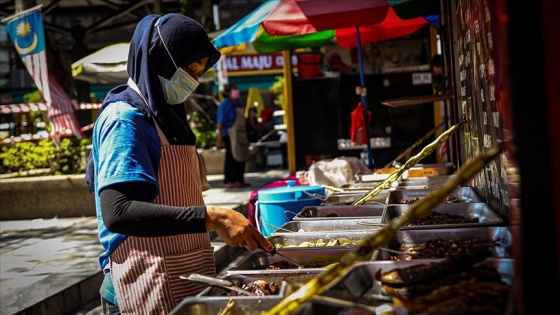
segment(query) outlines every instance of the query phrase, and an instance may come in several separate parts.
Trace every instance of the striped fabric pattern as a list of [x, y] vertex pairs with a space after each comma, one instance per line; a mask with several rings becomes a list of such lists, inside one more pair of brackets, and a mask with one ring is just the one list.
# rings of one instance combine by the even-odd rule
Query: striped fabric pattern
[[[118, 298], [120, 314], [167, 314], [186, 297], [195, 295], [201, 292], [205, 287], [190, 281], [180, 279], [179, 276], [197, 273], [212, 276], [216, 276], [214, 253], [208, 233], [199, 233], [150, 238], [146, 237], [129, 237], [111, 256], [111, 272]], [[202, 194], [200, 177], [206, 175], [192, 176], [199, 173], [199, 164], [198, 154], [195, 147], [162, 145], [162, 154], [158, 180], [160, 184], [160, 194], [155, 201], [156, 203], [177, 206], [204, 205]], [[161, 143], [166, 143], [164, 138]]]

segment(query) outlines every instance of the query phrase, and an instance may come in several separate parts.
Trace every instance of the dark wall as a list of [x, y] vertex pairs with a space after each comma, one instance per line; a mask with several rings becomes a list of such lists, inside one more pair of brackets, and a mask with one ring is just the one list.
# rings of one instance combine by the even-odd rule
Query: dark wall
[[338, 116], [339, 118], [339, 84], [337, 79], [333, 78], [322, 78], [302, 79], [294, 78], [292, 87], [293, 89], [293, 109], [295, 141], [296, 168], [299, 170], [307, 170], [311, 161], [332, 158], [338, 156], [337, 140], [340, 134]]
[[[412, 78], [413, 72], [401, 72], [403, 73], [373, 74], [364, 76], [367, 89], [367, 102], [372, 114], [370, 137], [390, 137], [392, 145], [390, 152], [386, 150], [373, 150], [373, 156], [378, 155], [381, 160], [374, 161], [374, 168], [382, 167], [414, 143], [434, 127], [434, 118], [433, 103], [395, 108], [381, 104], [382, 101], [389, 99], [423, 96], [432, 94], [432, 84], [413, 85]], [[340, 120], [342, 132], [341, 137], [348, 139], [350, 130], [350, 114], [361, 99], [355, 92], [355, 87], [360, 85], [360, 79], [358, 74], [342, 75], [340, 79]], [[435, 153], [421, 161], [423, 163], [436, 163]], [[417, 147], [416, 153], [436, 138], [433, 136]], [[385, 129], [390, 126], [390, 133]]]
[[[360, 78], [358, 74], [342, 75], [338, 78], [318, 78], [302, 79], [294, 78], [293, 85], [293, 106], [296, 158], [296, 169], [307, 169], [310, 163], [314, 160], [333, 158], [340, 156], [359, 156], [361, 150], [343, 151], [338, 150], [337, 139], [350, 139], [351, 113], [362, 98], [355, 93], [356, 86], [360, 86]], [[391, 137], [392, 145], [391, 149], [373, 149], [372, 154], [375, 168], [381, 168], [414, 143], [434, 127], [434, 120], [433, 103], [395, 108], [382, 105], [382, 101], [387, 99], [431, 95], [432, 91], [432, 84], [412, 85], [412, 72], [372, 75], [365, 75], [365, 81], [368, 91], [367, 104], [372, 114], [370, 137]], [[413, 155], [436, 138], [432, 136], [413, 151]], [[436, 162], [435, 153], [421, 161], [426, 164]], [[386, 127], [390, 127], [391, 131], [387, 133]]]

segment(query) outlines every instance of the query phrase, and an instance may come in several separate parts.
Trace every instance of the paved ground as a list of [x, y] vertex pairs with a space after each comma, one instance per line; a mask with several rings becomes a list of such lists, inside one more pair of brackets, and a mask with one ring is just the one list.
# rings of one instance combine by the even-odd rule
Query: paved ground
[[[27, 220], [17, 221], [0, 221], [0, 315], [15, 314], [100, 314], [97, 290], [101, 281], [101, 274], [98, 269], [97, 258], [101, 251], [97, 238], [95, 217], [81, 217], [77, 218]], [[284, 169], [278, 169], [246, 174], [246, 180], [253, 185], [247, 188], [227, 189], [223, 188], [221, 175], [210, 175], [208, 179], [213, 188], [203, 194], [206, 204], [218, 205], [233, 208], [247, 215], [248, 203], [252, 191], [287, 177], [289, 172]], [[213, 238], [217, 263], [226, 266], [243, 253], [226, 245], [217, 238]]]

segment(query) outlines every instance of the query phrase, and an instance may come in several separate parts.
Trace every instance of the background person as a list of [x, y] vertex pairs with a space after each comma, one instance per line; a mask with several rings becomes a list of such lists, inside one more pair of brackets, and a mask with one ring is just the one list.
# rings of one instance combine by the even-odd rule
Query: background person
[[244, 108], [244, 105], [239, 101], [240, 95], [240, 91], [235, 84], [227, 84], [222, 93], [224, 99], [220, 104], [218, 108], [217, 118], [218, 136], [216, 143], [217, 147], [225, 147], [224, 176], [224, 188], [238, 188], [250, 186], [250, 184], [245, 182], [244, 178], [245, 166], [245, 162], [236, 161], [232, 153], [232, 145], [228, 130], [234, 124], [236, 117], [236, 108]]
[[231, 209], [204, 205], [201, 191], [209, 189], [201, 159], [194, 145], [196, 139], [187, 121], [184, 102], [198, 85], [198, 78], [219, 60], [220, 54], [212, 44], [202, 26], [192, 19], [180, 14], [168, 14], [161, 16], [151, 14], [142, 19], [136, 27], [130, 45], [127, 70], [130, 77], [127, 84], [118, 86], [109, 92], [103, 103], [93, 129], [91, 159], [87, 170], [86, 181], [95, 196], [99, 238], [105, 250], [99, 257], [99, 264], [105, 275], [100, 292], [104, 308], [108, 307], [110, 313], [133, 314], [167, 314], [186, 297], [198, 294], [205, 287], [179, 279], [180, 275], [198, 273], [215, 276], [214, 252], [207, 231], [215, 231], [229, 246], [240, 246], [252, 250], [260, 245], [271, 251], [273, 247], [243, 215]]
[[246, 120], [246, 126], [248, 139], [250, 143], [254, 143], [258, 141], [261, 137], [260, 131], [259, 126], [258, 128], [259, 123], [257, 115], [257, 110], [255, 107], [251, 107], [248, 112], [248, 116]]

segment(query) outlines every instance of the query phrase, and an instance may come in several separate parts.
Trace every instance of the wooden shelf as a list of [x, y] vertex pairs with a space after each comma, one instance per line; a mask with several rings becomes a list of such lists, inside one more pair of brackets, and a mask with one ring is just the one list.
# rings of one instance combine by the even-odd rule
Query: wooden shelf
[[434, 102], [439, 101], [449, 100], [453, 99], [453, 95], [445, 94], [443, 95], [431, 95], [415, 97], [411, 97], [394, 99], [385, 100], [380, 103], [393, 108], [405, 106], [417, 105]]

